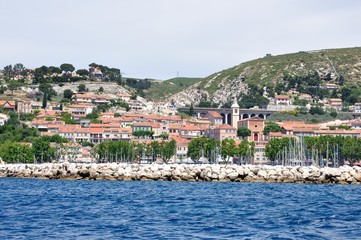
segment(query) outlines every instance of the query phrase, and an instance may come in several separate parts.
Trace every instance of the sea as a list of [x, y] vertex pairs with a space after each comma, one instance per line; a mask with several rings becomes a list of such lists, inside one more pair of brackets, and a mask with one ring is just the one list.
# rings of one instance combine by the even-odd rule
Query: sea
[[150, 181], [76, 181], [0, 178], [0, 239], [157, 239], [357, 239], [361, 239], [361, 185], [331, 185], [275, 183], [172, 182]]

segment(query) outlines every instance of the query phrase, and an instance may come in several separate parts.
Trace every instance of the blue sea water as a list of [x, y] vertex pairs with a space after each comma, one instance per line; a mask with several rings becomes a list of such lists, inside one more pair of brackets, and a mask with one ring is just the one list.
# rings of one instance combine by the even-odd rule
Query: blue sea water
[[249, 183], [188, 182], [171, 182], [71, 181], [28, 179], [0, 179], [0, 239], [172, 239], [361, 239], [361, 185], [323, 185], [301, 184]]

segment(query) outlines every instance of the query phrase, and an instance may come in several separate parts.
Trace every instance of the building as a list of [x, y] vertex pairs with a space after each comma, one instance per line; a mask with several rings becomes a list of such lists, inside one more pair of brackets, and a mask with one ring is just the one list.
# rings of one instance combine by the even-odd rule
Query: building
[[31, 101], [19, 100], [17, 100], [17, 112], [20, 113], [32, 113]]
[[76, 118], [82, 117], [86, 116], [86, 115], [91, 113], [94, 107], [93, 105], [89, 104], [72, 104], [74, 105], [70, 105], [69, 107], [71, 111], [71, 115], [75, 117]]
[[212, 125], [221, 125], [223, 122], [223, 118], [218, 112], [214, 111], [208, 111], [204, 117], [205, 118], [209, 119]]
[[0, 101], [0, 107], [2, 107], [7, 110], [15, 111], [16, 107], [16, 105], [15, 101], [10, 101], [6, 100], [4, 101]]
[[338, 98], [330, 98], [328, 102], [328, 106], [337, 110], [337, 111], [341, 111], [342, 107], [342, 99]]
[[323, 88], [328, 89], [332, 89], [330, 90], [337, 89], [339, 88], [339, 85], [331, 83], [327, 83], [323, 85]]
[[251, 118], [245, 119], [238, 121], [238, 128], [243, 127], [244, 127], [248, 128], [251, 132], [251, 136], [247, 137], [247, 139], [245, 140], [257, 142], [260, 141], [264, 141], [265, 139], [263, 132], [265, 124], [264, 119], [262, 118], [257, 117], [253, 117]]
[[232, 113], [232, 127], [237, 129], [238, 125], [238, 122], [240, 118], [239, 113], [239, 106], [237, 102], [237, 98], [235, 97], [234, 96], [234, 101], [231, 107]]
[[227, 124], [222, 124], [210, 129], [206, 130], [206, 133], [209, 138], [213, 138], [219, 141], [221, 141], [225, 139], [232, 139], [236, 140], [237, 136], [237, 129]]
[[275, 97], [276, 105], [287, 105], [285, 106], [291, 105], [291, 100], [289, 96], [285, 95], [278, 95]]
[[0, 113], [0, 126], [6, 125], [5, 124], [9, 119], [10, 117], [8, 115]]
[[358, 102], [354, 104], [354, 112], [357, 113], [361, 113], [361, 102]]
[[312, 103], [313, 101], [313, 97], [309, 94], [301, 94], [299, 97], [300, 100], [304, 100], [308, 102], [308, 103]]
[[177, 159], [181, 159], [179, 160], [185, 159], [187, 158], [188, 146], [188, 145], [190, 141], [184, 138], [180, 138], [179, 136], [175, 136], [171, 138], [176, 141], [176, 153]]
[[119, 98], [121, 100], [125, 102], [126, 102], [130, 101], [131, 97], [131, 95], [127, 93], [121, 93], [117, 95]]
[[201, 130], [201, 128], [197, 126], [187, 124], [187, 125], [182, 126], [180, 130], [180, 135], [181, 137], [189, 139], [201, 137], [203, 134], [203, 130]]
[[161, 130], [160, 124], [155, 122], [135, 122], [132, 127], [132, 131], [134, 132], [139, 131], [152, 131], [154, 136], [160, 135], [162, 133]]
[[79, 104], [80, 103], [84, 103], [101, 104], [108, 104], [109, 102], [109, 97], [103, 95], [93, 94], [84, 94], [76, 93], [78, 94], [74, 94], [73, 98], [75, 102], [75, 103]]

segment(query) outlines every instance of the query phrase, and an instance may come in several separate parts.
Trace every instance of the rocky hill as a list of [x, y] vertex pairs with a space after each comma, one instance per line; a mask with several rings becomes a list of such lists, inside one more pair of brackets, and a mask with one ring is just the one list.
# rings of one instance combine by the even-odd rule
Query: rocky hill
[[220, 71], [202, 79], [198, 79], [190, 86], [178, 87], [177, 91], [173, 91], [172, 85], [168, 84], [167, 88], [174, 94], [165, 98], [175, 101], [178, 105], [197, 104], [203, 100], [211, 101], [216, 103], [223, 104], [229, 101], [234, 95], [238, 96], [242, 93], [247, 94], [250, 84], [255, 85], [263, 89], [274, 90], [277, 83], [281, 83], [288, 84], [284, 76], [304, 76], [308, 74], [314, 73], [318, 74], [320, 81], [319, 85], [326, 83], [332, 83], [340, 85], [361, 87], [361, 47], [355, 48], [332, 49], [313, 51], [301, 51], [296, 53], [274, 56], [269, 55], [262, 58], [246, 62], [228, 69]]

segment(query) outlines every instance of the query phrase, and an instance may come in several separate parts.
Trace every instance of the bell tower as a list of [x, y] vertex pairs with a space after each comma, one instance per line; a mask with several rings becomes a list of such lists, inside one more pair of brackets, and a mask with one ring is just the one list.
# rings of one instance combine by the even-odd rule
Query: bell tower
[[239, 113], [239, 106], [237, 102], [237, 98], [238, 97], [234, 96], [234, 101], [231, 107], [232, 113], [232, 127], [236, 128], [237, 129], [238, 129]]

